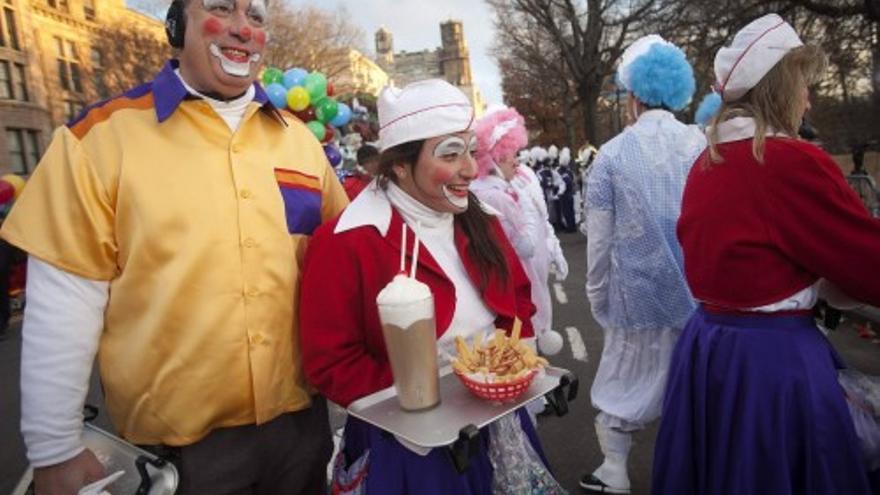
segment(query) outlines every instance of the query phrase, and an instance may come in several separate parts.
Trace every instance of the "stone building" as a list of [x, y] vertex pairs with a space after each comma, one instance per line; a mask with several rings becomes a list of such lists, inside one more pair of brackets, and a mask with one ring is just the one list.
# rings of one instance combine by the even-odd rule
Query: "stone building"
[[50, 139], [52, 130], [77, 114], [89, 101], [89, 95], [101, 93], [94, 88], [100, 81], [93, 80], [89, 75], [98, 76], [103, 72], [100, 27], [113, 22], [125, 21], [135, 28], [146, 30], [164, 38], [164, 29], [161, 22], [127, 8], [122, 0], [0, 0], [0, 135], [0, 173], [31, 174]]
[[390, 77], [376, 62], [357, 50], [349, 49], [347, 55], [348, 59], [347, 67], [340, 73], [334, 76], [332, 80], [337, 94], [351, 94], [366, 93], [377, 96], [385, 86], [391, 83]]
[[384, 27], [379, 29], [375, 35], [376, 62], [386, 71], [396, 86], [404, 86], [410, 82], [430, 78], [441, 78], [460, 88], [469, 98], [475, 109], [478, 118], [484, 111], [486, 106], [478, 87], [474, 84], [471, 71], [469, 50], [464, 35], [462, 21], [450, 20], [440, 24], [441, 46], [432, 50], [425, 50], [414, 52], [403, 51], [394, 53], [393, 34]]

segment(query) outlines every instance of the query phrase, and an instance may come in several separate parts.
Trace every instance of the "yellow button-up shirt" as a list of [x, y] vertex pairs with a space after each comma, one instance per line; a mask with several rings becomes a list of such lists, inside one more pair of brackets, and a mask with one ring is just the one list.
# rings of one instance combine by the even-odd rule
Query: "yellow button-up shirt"
[[86, 110], [80, 118], [57, 130], [51, 144], [2, 229], [4, 239], [57, 268], [86, 278], [110, 282], [110, 293], [98, 355], [108, 410], [117, 430], [133, 443], [183, 445], [197, 441], [214, 428], [266, 422], [283, 413], [309, 407], [310, 393], [301, 371], [296, 320], [301, 261], [310, 235], [317, 225], [341, 212], [348, 201], [318, 142], [299, 120], [282, 117], [271, 105], [260, 87], [234, 134], [206, 101], [190, 97], [175, 74], [173, 61], [152, 82]]

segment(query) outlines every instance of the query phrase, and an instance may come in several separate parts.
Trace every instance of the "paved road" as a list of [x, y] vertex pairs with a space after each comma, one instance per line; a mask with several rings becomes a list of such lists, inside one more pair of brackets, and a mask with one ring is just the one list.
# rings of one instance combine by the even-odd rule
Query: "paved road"
[[[595, 468], [602, 460], [592, 423], [596, 412], [590, 405], [589, 390], [601, 354], [602, 334], [590, 315], [583, 288], [585, 267], [585, 238], [578, 234], [562, 234], [562, 242], [571, 270], [569, 278], [554, 290], [555, 314], [555, 326], [566, 338], [566, 346], [560, 354], [551, 358], [553, 364], [574, 371], [580, 378], [580, 395], [572, 405], [569, 414], [563, 417], [540, 417], [538, 428], [546, 453], [561, 484], [573, 494], [584, 493], [578, 486], [578, 480], [585, 473]], [[20, 355], [20, 327], [17, 323], [11, 330], [11, 338], [0, 343], [0, 457], [0, 495], [9, 493], [25, 468], [25, 459], [18, 429], [19, 415], [18, 370]], [[854, 367], [870, 374], [880, 375], [880, 345], [874, 345], [857, 337], [851, 322], [845, 322], [839, 330], [829, 337], [847, 361]], [[656, 425], [636, 435], [629, 465], [634, 494], [648, 494]], [[89, 402], [101, 403], [94, 380]], [[102, 415], [97, 421], [98, 425], [107, 428], [106, 417]], [[334, 423], [338, 423], [339, 417], [334, 415]]]

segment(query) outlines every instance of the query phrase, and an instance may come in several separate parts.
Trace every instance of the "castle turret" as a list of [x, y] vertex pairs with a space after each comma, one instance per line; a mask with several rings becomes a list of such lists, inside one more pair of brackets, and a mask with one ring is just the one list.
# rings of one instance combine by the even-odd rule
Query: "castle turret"
[[450, 20], [441, 24], [441, 37], [442, 43], [440, 59], [441, 69], [447, 81], [457, 86], [472, 86], [472, 80], [471, 69], [469, 61], [469, 51], [465, 40], [461, 21]]
[[377, 58], [377, 62], [381, 67], [386, 68], [393, 66], [394, 62], [393, 41], [393, 34], [383, 26], [378, 29], [375, 35], [375, 46]]

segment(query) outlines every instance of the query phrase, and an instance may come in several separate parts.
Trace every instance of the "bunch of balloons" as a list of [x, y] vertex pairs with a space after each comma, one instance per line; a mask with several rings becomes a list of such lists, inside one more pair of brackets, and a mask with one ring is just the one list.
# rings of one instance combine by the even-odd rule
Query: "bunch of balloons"
[[25, 180], [20, 176], [13, 174], [8, 174], [0, 177], [0, 207], [6, 206], [19, 196], [25, 185]]
[[338, 148], [331, 142], [335, 134], [335, 129], [344, 126], [351, 120], [352, 112], [349, 106], [333, 98], [334, 90], [324, 74], [316, 71], [311, 73], [301, 68], [293, 68], [283, 71], [274, 67], [269, 67], [263, 72], [262, 79], [271, 103], [280, 109], [289, 108], [299, 119], [303, 121], [319, 141], [323, 142], [325, 154], [333, 167], [342, 162], [342, 156]]

